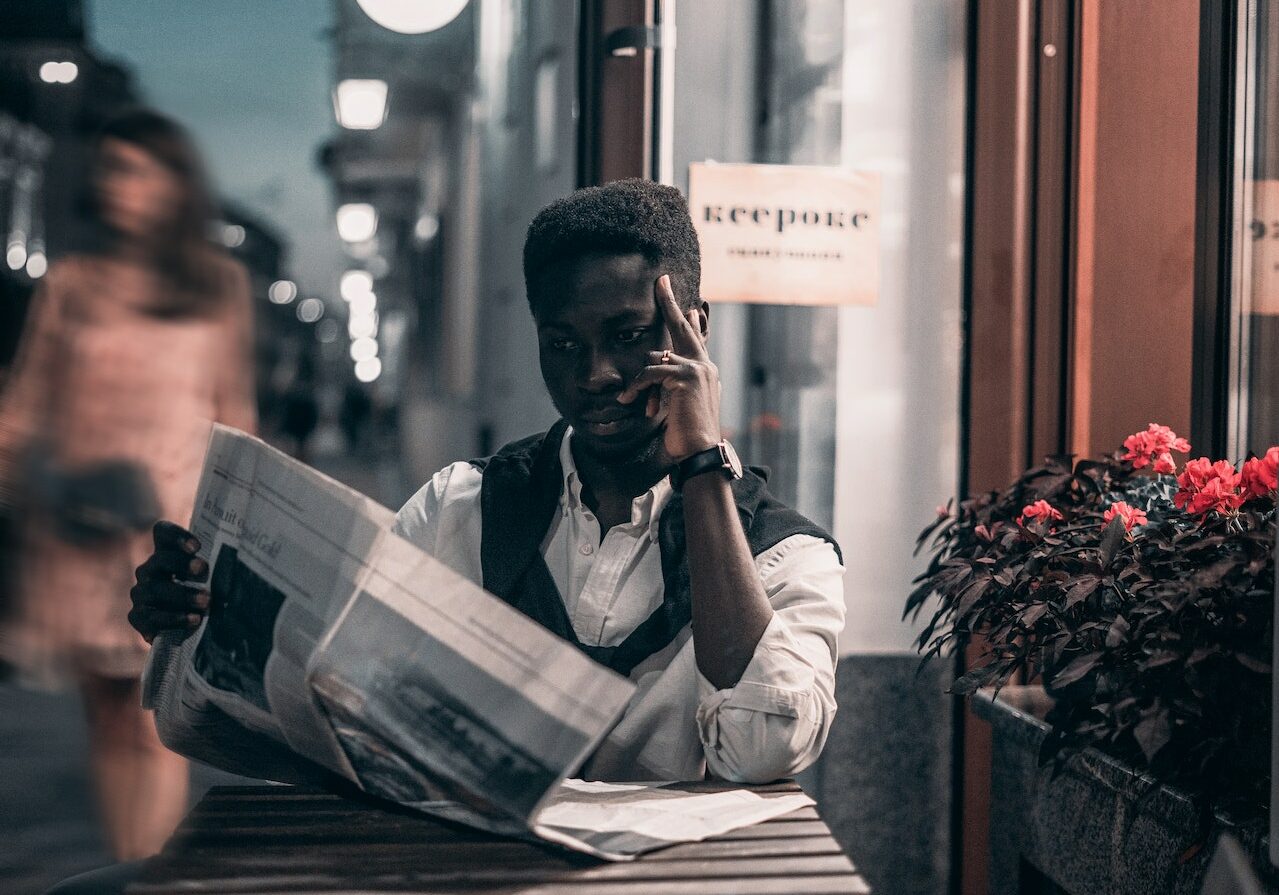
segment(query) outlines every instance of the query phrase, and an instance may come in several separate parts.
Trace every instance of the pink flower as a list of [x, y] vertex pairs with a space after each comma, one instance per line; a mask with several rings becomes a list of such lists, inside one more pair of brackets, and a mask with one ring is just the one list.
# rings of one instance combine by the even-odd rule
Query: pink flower
[[1170, 474], [1176, 470], [1170, 452], [1188, 453], [1191, 444], [1185, 439], [1180, 437], [1167, 426], [1150, 423], [1146, 431], [1134, 433], [1124, 440], [1123, 446], [1128, 450], [1123, 459], [1133, 461], [1133, 469], [1141, 469], [1155, 462], [1154, 471], [1161, 474]]
[[1121, 518], [1126, 531], [1131, 531], [1133, 527], [1146, 524], [1148, 520], [1145, 511], [1132, 507], [1125, 502], [1119, 501], [1106, 510], [1103, 516], [1103, 522], [1107, 525], [1117, 516]]
[[1060, 512], [1045, 500], [1041, 499], [1025, 506], [1017, 520], [1020, 525], [1026, 525], [1028, 521], [1050, 522], [1054, 520], [1063, 520], [1063, 516]]
[[1245, 495], [1240, 490], [1241, 475], [1232, 464], [1224, 460], [1214, 462], [1205, 456], [1188, 462], [1184, 471], [1177, 479], [1179, 489], [1174, 496], [1174, 504], [1192, 514], [1201, 515], [1211, 512], [1230, 512], [1242, 505]]
[[1242, 486], [1248, 498], [1266, 497], [1279, 488], [1279, 447], [1271, 447], [1263, 457], [1254, 457], [1244, 463], [1241, 474]]

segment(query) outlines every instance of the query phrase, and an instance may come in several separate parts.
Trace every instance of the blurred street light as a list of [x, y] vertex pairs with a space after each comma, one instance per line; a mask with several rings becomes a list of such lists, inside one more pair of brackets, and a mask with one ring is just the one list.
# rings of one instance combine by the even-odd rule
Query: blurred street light
[[246, 232], [243, 226], [236, 224], [224, 224], [221, 233], [221, 240], [224, 246], [231, 248], [236, 248], [243, 244], [246, 236]]
[[378, 353], [378, 344], [376, 340], [370, 337], [361, 337], [351, 342], [350, 349], [350, 355], [352, 360], [358, 362], [369, 358], [376, 357]]
[[376, 311], [365, 314], [351, 316], [348, 322], [348, 335], [353, 340], [366, 337], [371, 338], [376, 335], [378, 322]]
[[404, 34], [419, 34], [437, 30], [452, 21], [467, 5], [468, 0], [356, 0], [372, 21], [390, 30]]
[[297, 289], [296, 284], [291, 281], [283, 278], [272, 283], [268, 290], [268, 297], [272, 303], [283, 305], [292, 302], [297, 294]]
[[322, 319], [316, 327], [315, 331], [317, 340], [323, 344], [329, 344], [336, 341], [340, 333], [340, 327], [338, 323], [332, 319]]
[[334, 107], [337, 120], [340, 126], [350, 129], [372, 130], [381, 126], [386, 116], [388, 86], [385, 81], [374, 79], [347, 79], [339, 82], [334, 92]]
[[369, 203], [349, 203], [338, 207], [336, 214], [336, 219], [339, 236], [348, 243], [360, 243], [368, 241], [377, 233], [377, 212]]
[[370, 315], [375, 311], [377, 306], [376, 295], [372, 292], [369, 292], [357, 295], [349, 301], [349, 314], [353, 318]]
[[78, 67], [75, 62], [65, 61], [46, 61], [40, 66], [39, 75], [42, 81], [53, 84], [69, 84], [75, 81], [78, 75]]
[[10, 269], [15, 271], [23, 269], [27, 261], [27, 253], [25, 241], [12, 240], [7, 247], [6, 257], [6, 261]]
[[373, 285], [373, 277], [368, 271], [360, 270], [349, 270], [342, 274], [339, 283], [339, 292], [344, 301], [349, 302], [360, 296], [372, 293]]
[[38, 279], [44, 275], [47, 271], [48, 264], [44, 252], [36, 250], [32, 252], [28, 257], [26, 263], [26, 273], [33, 279]]
[[438, 232], [439, 226], [439, 220], [436, 215], [429, 213], [423, 213], [416, 221], [414, 229], [414, 236], [418, 243], [423, 245], [431, 241]]
[[324, 307], [323, 302], [316, 298], [312, 297], [308, 297], [300, 302], [296, 312], [298, 319], [304, 323], [314, 323], [320, 319], [324, 313]]
[[366, 383], [370, 383], [374, 381], [380, 376], [382, 368], [381, 361], [376, 357], [362, 359], [356, 363], [354, 369], [356, 378], [361, 382]]

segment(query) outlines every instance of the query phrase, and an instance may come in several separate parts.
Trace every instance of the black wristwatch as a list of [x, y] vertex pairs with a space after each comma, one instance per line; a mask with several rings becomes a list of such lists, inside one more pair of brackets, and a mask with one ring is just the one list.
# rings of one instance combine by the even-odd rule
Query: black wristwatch
[[709, 472], [719, 470], [731, 481], [743, 478], [743, 467], [734, 449], [728, 441], [723, 440], [712, 447], [694, 454], [678, 463], [670, 475], [672, 485], [676, 491], [681, 491], [685, 482], [698, 475]]

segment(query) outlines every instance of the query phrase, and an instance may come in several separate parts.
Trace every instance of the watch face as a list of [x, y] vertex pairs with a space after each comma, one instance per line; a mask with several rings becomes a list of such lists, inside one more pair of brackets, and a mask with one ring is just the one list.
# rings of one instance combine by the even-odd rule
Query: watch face
[[729, 442], [726, 440], [721, 443], [726, 468], [731, 472], [732, 478], [739, 479], [743, 477], [743, 468], [740, 460], [735, 450]]

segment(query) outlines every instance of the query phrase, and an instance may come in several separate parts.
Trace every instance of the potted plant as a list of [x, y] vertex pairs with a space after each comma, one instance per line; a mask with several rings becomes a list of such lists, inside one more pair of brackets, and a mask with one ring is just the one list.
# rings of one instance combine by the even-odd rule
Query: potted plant
[[917, 615], [936, 604], [917, 641], [927, 660], [977, 634], [985, 652], [953, 686], [953, 692], [968, 696], [983, 687], [999, 689], [1021, 675], [1038, 676], [1051, 699], [1040, 747], [1040, 762], [1062, 768], [1091, 747], [1130, 770], [1147, 800], [1159, 784], [1186, 794], [1204, 831], [1216, 812], [1246, 823], [1257, 822], [1268, 809], [1276, 487], [1279, 446], [1238, 465], [1205, 457], [1179, 463], [1191, 446], [1167, 427], [1154, 424], [1124, 440], [1124, 450], [1093, 461], [1053, 456], [1008, 486], [943, 508], [919, 540], [932, 556], [908, 601], [905, 613]]

